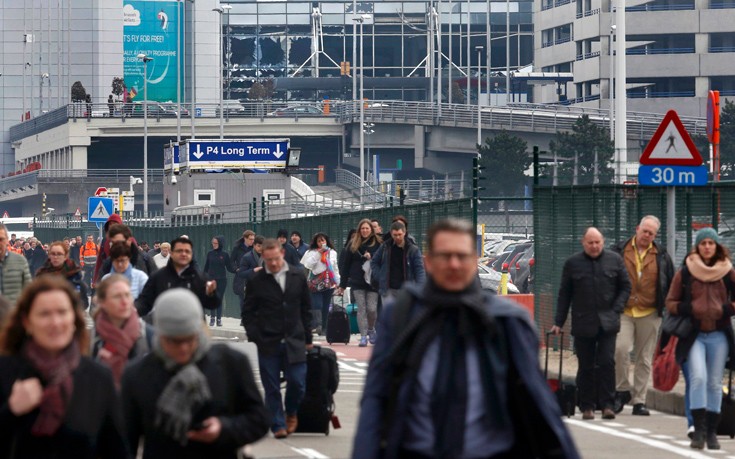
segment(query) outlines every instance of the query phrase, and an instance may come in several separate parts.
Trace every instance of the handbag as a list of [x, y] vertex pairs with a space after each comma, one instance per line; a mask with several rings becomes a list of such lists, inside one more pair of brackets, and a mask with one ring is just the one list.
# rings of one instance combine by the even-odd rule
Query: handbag
[[310, 270], [309, 276], [307, 281], [307, 285], [310, 292], [315, 293], [321, 292], [335, 287], [329, 276], [327, 270], [315, 275]]
[[371, 283], [371, 260], [366, 260], [362, 265], [362, 269], [364, 273], [364, 280], [369, 286]]
[[679, 338], [675, 336], [671, 336], [665, 347], [661, 349], [661, 342], [657, 343], [653, 364], [653, 386], [658, 390], [666, 392], [670, 391], [679, 380], [680, 368], [675, 358], [675, 349]]
[[691, 335], [694, 329], [694, 325], [691, 319], [691, 317], [683, 315], [674, 315], [667, 313], [664, 317], [662, 324], [662, 331], [670, 335], [685, 339]]

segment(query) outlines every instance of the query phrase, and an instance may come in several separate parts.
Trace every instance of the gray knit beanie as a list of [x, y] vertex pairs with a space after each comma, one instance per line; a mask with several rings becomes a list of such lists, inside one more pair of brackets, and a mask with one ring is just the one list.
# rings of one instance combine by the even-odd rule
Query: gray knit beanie
[[198, 335], [203, 327], [202, 307], [198, 298], [191, 291], [181, 288], [175, 288], [166, 291], [159, 295], [154, 304], [154, 325], [158, 334], [162, 336], [174, 337]]
[[701, 229], [696, 233], [695, 242], [695, 246], [697, 246], [705, 239], [712, 239], [715, 243], [719, 244], [720, 240], [718, 234], [712, 227], [706, 227]]

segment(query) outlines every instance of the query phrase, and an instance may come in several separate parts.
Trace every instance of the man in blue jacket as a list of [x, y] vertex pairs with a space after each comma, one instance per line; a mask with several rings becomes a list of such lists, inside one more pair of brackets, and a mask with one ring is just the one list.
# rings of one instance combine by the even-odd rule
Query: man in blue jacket
[[388, 303], [379, 319], [381, 334], [374, 349], [367, 375], [353, 452], [353, 459], [432, 458], [448, 459], [477, 458], [578, 458], [574, 444], [560, 417], [560, 409], [537, 365], [538, 344], [535, 330], [526, 312], [510, 302], [483, 292], [477, 278], [477, 259], [474, 227], [467, 221], [445, 220], [436, 223], [428, 231], [428, 252], [425, 258], [428, 281], [423, 285], [407, 283], [395, 301]]
[[390, 299], [395, 298], [399, 290], [406, 281], [413, 281], [419, 284], [423, 283], [426, 277], [423, 260], [420, 249], [406, 237], [406, 226], [400, 221], [395, 221], [390, 228], [390, 237], [384, 242], [373, 256], [371, 263], [371, 279], [373, 284], [377, 286], [384, 305]]

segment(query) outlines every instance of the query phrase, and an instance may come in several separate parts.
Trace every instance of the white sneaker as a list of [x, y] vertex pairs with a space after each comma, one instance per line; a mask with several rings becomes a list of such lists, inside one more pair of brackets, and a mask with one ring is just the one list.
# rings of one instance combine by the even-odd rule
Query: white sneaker
[[689, 426], [688, 431], [687, 429], [687, 434], [688, 438], [692, 439], [694, 431], [695, 431], [694, 426]]

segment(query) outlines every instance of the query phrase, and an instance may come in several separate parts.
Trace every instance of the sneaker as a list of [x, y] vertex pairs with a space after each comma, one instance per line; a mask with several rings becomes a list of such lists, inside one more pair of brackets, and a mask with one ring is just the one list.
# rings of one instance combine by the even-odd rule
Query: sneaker
[[689, 439], [693, 439], [693, 437], [695, 429], [693, 425], [691, 426], [689, 426], [687, 432], [687, 436]]
[[367, 345], [367, 337], [365, 336], [363, 336], [360, 338], [359, 345], [357, 346], [362, 347], [366, 347]]
[[369, 330], [368, 331], [368, 339], [370, 344], [374, 345], [376, 342], [377, 337], [377, 333], [375, 329], [371, 329]]
[[222, 327], [223, 325], [221, 320], [217, 320], [217, 327]]
[[209, 324], [210, 327], [214, 327], [215, 325], [215, 319], [213, 318], [211, 318]]

